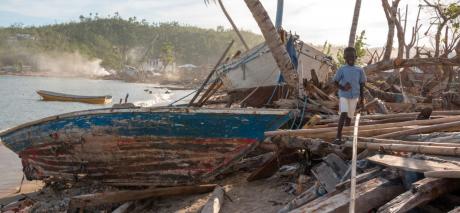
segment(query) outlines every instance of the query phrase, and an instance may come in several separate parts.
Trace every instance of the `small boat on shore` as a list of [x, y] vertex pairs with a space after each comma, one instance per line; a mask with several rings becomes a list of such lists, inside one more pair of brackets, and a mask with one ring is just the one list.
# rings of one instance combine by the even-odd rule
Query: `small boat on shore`
[[80, 102], [92, 104], [108, 104], [112, 102], [112, 96], [108, 95], [104, 96], [84, 96], [67, 94], [48, 91], [42, 90], [38, 90], [37, 93], [39, 95], [43, 98], [44, 101], [57, 101], [76, 102]]
[[24, 173], [28, 180], [73, 181], [96, 180], [113, 185], [145, 185], [166, 186], [195, 184], [218, 175], [250, 151], [264, 139], [264, 132], [276, 130], [293, 117], [295, 111], [267, 109], [238, 109], [222, 108], [218, 109], [165, 107], [166, 108], [110, 108], [75, 112], [49, 117], [0, 132], [0, 142], [19, 155], [22, 161]]

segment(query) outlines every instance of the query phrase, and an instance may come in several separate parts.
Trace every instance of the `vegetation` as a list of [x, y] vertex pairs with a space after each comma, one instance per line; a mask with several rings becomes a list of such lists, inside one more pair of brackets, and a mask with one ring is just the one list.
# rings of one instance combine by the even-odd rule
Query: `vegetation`
[[[357, 60], [357, 64], [362, 66], [364, 64], [362, 60], [362, 58], [366, 55], [366, 51], [367, 45], [365, 42], [366, 38], [365, 35], [365, 31], [362, 31], [359, 36], [356, 37], [354, 44], [355, 50], [356, 48]], [[343, 49], [339, 49], [336, 56], [337, 60], [336, 64], [337, 63], [339, 67], [346, 64], [345, 60], [343, 56]], [[330, 46], [328, 47], [329, 51], [327, 52], [330, 52]], [[326, 45], [325, 43], [325, 47], [326, 49]]]
[[[232, 51], [243, 50], [244, 46], [240, 43], [235, 33], [231, 30], [220, 27], [216, 29], [204, 29], [192, 26], [181, 25], [176, 22], [160, 23], [149, 23], [145, 20], [139, 20], [135, 17], [124, 19], [116, 12], [114, 15], [102, 18], [97, 15], [80, 16], [79, 21], [38, 27], [34, 26], [26, 27], [15, 25], [5, 28], [0, 28], [0, 66], [34, 65], [33, 55], [46, 53], [51, 54], [66, 52], [77, 52], [91, 59], [98, 58], [102, 60], [101, 64], [105, 69], [119, 70], [124, 65], [130, 65], [135, 66], [144, 60], [151, 58], [161, 58], [171, 62], [175, 60], [178, 63], [209, 64], [215, 63], [221, 53], [233, 38], [236, 42]], [[247, 31], [241, 31], [248, 45], [253, 46], [263, 41], [263, 37]]]

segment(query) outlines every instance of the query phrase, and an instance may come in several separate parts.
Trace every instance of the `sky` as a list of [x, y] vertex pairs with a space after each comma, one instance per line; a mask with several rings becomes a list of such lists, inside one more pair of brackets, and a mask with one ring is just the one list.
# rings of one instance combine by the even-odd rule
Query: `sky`
[[[77, 21], [79, 16], [98, 13], [100, 17], [111, 15], [117, 12], [124, 18], [135, 16], [140, 20], [145, 19], [149, 22], [161, 22], [176, 21], [182, 24], [197, 26], [205, 28], [214, 28], [218, 26], [231, 27], [217, 4], [204, 4], [203, 0], [38, 0], [0, 0], [0, 26], [6, 27], [16, 23], [21, 23], [27, 26], [52, 24], [73, 21]], [[322, 44], [326, 41], [335, 45], [343, 46], [347, 44], [353, 13], [355, 0], [285, 0], [284, 7], [283, 28], [298, 34], [304, 42], [316, 44]], [[358, 31], [366, 30], [367, 44], [372, 47], [382, 46], [386, 43], [387, 24], [380, 0], [363, 0], [358, 27]], [[260, 30], [243, 0], [223, 0], [224, 4], [238, 27], [247, 30], [260, 34]], [[415, 20], [417, 11], [420, 0], [402, 0], [400, 4], [402, 8], [409, 4], [408, 23], [409, 28]], [[276, 13], [276, 0], [260, 0], [273, 20]]]

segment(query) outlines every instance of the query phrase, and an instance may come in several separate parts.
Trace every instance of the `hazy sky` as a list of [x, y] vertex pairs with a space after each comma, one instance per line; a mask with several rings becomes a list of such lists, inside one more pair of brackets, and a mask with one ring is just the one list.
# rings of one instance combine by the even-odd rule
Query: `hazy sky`
[[[217, 4], [204, 5], [203, 0], [1, 0], [0, 7], [0, 26], [8, 26], [14, 23], [22, 23], [26, 25], [40, 25], [65, 22], [78, 20], [79, 15], [87, 15], [91, 13], [98, 13], [101, 17], [118, 11], [122, 17], [135, 16], [139, 19], [145, 19], [150, 22], [178, 21], [179, 23], [211, 28], [221, 25], [226, 27], [230, 26]], [[301, 39], [309, 43], [322, 44], [326, 40], [334, 44], [341, 45], [347, 44], [355, 0], [285, 0], [285, 7], [283, 24], [284, 28], [300, 35]], [[358, 31], [365, 29], [367, 36], [367, 43], [372, 46], [383, 46], [386, 40], [387, 26], [380, 0], [363, 0], [359, 22]], [[239, 27], [253, 32], [260, 33], [258, 28], [243, 0], [222, 0]], [[414, 21], [420, 0], [402, 0], [400, 4], [402, 7], [409, 3], [409, 23]], [[274, 20], [276, 8], [276, 0], [261, 0], [264, 6]]]

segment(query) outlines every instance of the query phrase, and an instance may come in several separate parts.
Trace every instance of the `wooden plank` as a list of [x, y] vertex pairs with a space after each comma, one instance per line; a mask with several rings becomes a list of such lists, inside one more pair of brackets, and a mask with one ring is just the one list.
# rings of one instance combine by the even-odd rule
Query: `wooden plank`
[[[435, 142], [429, 142], [409, 141], [400, 140], [388, 139], [383, 139], [367, 137], [359, 137], [358, 140], [360, 142], [370, 142], [374, 143], [393, 144], [399, 144], [416, 145], [435, 146], [455, 147], [460, 147], [460, 143], [455, 143]], [[346, 136], [345, 138], [348, 138], [346, 139], [351, 140], [351, 137]]]
[[447, 129], [460, 126], [460, 121], [454, 121], [456, 122], [451, 122], [438, 124], [424, 127], [420, 127], [409, 130], [398, 131], [396, 132], [384, 134], [376, 136], [376, 138], [395, 138], [397, 137], [411, 135], [415, 134], [430, 133], [437, 131], [447, 130]]
[[225, 191], [222, 187], [218, 186], [216, 186], [211, 196], [204, 206], [201, 211], [201, 213], [218, 213], [220, 210], [223, 204], [224, 200], [224, 195]]
[[[360, 128], [360, 132], [363, 130], [374, 130], [386, 128], [403, 127], [407, 126], [422, 125], [430, 125], [446, 123], [451, 122], [460, 122], [460, 116], [453, 116], [451, 117], [441, 118], [437, 119], [423, 120], [417, 120], [401, 122], [393, 123], [388, 123], [372, 125], [362, 126]], [[328, 128], [307, 129], [289, 130], [285, 130], [269, 131], [265, 132], [265, 136], [289, 135], [292, 136], [308, 136], [312, 134], [332, 132], [336, 132], [338, 127], [326, 127]], [[350, 127], [344, 127], [342, 131], [352, 131], [353, 127], [349, 126]]]
[[450, 179], [426, 178], [413, 184], [411, 190], [408, 191], [400, 195], [378, 209], [378, 213], [401, 213], [406, 212], [418, 206], [426, 203], [437, 198], [438, 197], [443, 194], [458, 189], [460, 186], [459, 181]]
[[278, 213], [286, 213], [303, 205], [315, 199], [319, 196], [317, 192], [316, 191], [317, 186], [315, 185], [311, 187], [308, 190], [302, 193], [298, 196], [292, 200], [282, 208], [279, 211], [278, 209]]
[[433, 171], [456, 170], [460, 170], [460, 166], [457, 164], [449, 162], [440, 162], [432, 160], [426, 159], [422, 160], [389, 155], [382, 155], [378, 154], [380, 155], [376, 155], [366, 158], [371, 162], [389, 167], [397, 168], [402, 170], [420, 172]]
[[69, 206], [71, 209], [88, 207], [101, 205], [105, 204], [116, 203], [120, 203], [129, 201], [138, 200], [154, 197], [161, 197], [181, 195], [197, 194], [209, 192], [213, 190], [217, 185], [215, 184], [206, 184], [208, 185], [184, 186], [175, 187], [159, 188], [155, 188], [143, 190], [127, 190], [112, 192], [106, 192], [90, 194], [76, 196], [71, 198]]
[[[358, 142], [358, 148], [373, 150], [387, 151], [400, 152], [411, 152], [423, 154], [441, 155], [450, 156], [460, 156], [460, 147], [454, 147], [434, 146], [418, 145], [396, 144], [371, 143], [367, 142]], [[344, 146], [352, 147], [351, 142], [347, 142]]]
[[[357, 185], [356, 192], [356, 208], [355, 212], [360, 213], [366, 213], [392, 199], [404, 191], [402, 185], [398, 183], [394, 183], [382, 178], [376, 178]], [[326, 199], [319, 198], [308, 203], [290, 212], [292, 213], [315, 212], [329, 213], [327, 212], [348, 212], [348, 208], [350, 196], [350, 190], [346, 190], [331, 197], [324, 198]]]
[[436, 178], [460, 178], [460, 170], [446, 170], [444, 171], [430, 171], [424, 172], [425, 177]]

